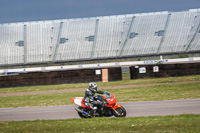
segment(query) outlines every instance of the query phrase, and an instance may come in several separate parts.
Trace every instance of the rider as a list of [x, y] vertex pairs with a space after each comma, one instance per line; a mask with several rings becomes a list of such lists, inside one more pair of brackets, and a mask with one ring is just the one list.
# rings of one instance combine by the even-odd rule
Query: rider
[[84, 104], [89, 107], [93, 109], [94, 110], [98, 109], [97, 108], [96, 106], [98, 105], [102, 105], [102, 102], [96, 100], [95, 97], [95, 93], [103, 94], [105, 92], [98, 90], [97, 89], [97, 84], [94, 82], [90, 82], [89, 85], [90, 86], [86, 89], [84, 99]]

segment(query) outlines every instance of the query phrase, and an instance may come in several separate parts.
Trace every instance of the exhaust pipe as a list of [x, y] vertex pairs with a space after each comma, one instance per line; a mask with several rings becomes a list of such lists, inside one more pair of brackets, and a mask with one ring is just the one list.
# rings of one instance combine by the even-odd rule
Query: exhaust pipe
[[83, 113], [83, 111], [79, 109], [75, 108], [76, 111], [82, 113]]
[[82, 110], [75, 108], [76, 111], [86, 115], [88, 115], [88, 113]]

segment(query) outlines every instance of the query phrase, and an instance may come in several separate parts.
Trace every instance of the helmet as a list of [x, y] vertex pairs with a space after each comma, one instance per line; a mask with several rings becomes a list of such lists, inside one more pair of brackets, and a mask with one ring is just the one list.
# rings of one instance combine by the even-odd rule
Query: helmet
[[89, 89], [94, 92], [98, 91], [97, 90], [97, 84], [94, 82], [90, 82], [89, 85]]

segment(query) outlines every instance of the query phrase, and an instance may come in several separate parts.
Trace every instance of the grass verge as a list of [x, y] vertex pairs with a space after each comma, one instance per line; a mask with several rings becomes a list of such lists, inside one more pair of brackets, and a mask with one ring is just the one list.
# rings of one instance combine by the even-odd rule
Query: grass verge
[[[165, 85], [153, 86], [141, 87], [137, 87], [131, 88], [103, 90], [104, 91], [108, 91], [115, 94], [117, 98], [117, 102], [125, 102], [146, 101], [162, 100], [183, 99], [196, 99], [200, 98], [200, 83], [193, 83], [189, 84], [183, 84]], [[0, 108], [18, 107], [37, 106], [47, 106], [62, 105], [66, 105], [73, 104], [71, 100], [73, 96], [74, 97], [82, 97], [84, 96], [84, 92], [75, 92], [73, 93], [50, 94], [38, 95], [34, 95], [18, 96], [0, 97]]]
[[199, 127], [200, 119], [200, 115], [179, 115], [175, 116], [161, 116], [145, 117], [123, 118], [103, 118], [81, 119], [58, 120], [41, 120], [33, 121], [11, 122], [0, 122], [0, 132], [3, 133], [13, 132], [18, 133], [30, 133], [28, 132], [37, 133], [41, 132], [62, 133], [72, 133], [76, 132], [91, 133], [126, 133], [130, 132], [149, 133], [163, 133], [167, 132], [180, 133], [178, 132], [191, 133], [200, 132], [200, 125]]
[[[192, 76], [188, 76], [174, 77], [156, 78], [152, 78], [140, 79], [134, 80], [118, 81], [105, 83], [99, 82], [98, 85], [99, 86], [103, 87], [110, 86], [129, 85], [136, 85], [145, 84], [162, 83], [172, 83], [176, 82], [193, 81], [200, 81], [200, 75], [194, 75]], [[46, 90], [59, 90], [73, 88], [86, 88], [88, 87], [88, 83], [83, 83], [79, 84], [70, 84], [54, 85], [36, 86], [25, 87], [21, 87], [5, 88], [0, 89], [0, 93], [4, 93], [19, 92], [37, 91]]]

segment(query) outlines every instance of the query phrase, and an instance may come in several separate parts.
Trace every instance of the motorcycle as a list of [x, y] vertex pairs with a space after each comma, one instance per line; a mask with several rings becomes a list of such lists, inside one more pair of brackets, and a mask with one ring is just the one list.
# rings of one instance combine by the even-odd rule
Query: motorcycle
[[93, 98], [99, 102], [104, 103], [100, 105], [97, 105], [97, 110], [94, 110], [89, 107], [85, 105], [83, 101], [85, 99], [82, 97], [73, 97], [72, 100], [77, 106], [78, 104], [78, 108], [75, 108], [75, 109], [80, 117], [83, 118], [101, 117], [106, 116], [104, 117], [109, 117], [113, 116], [118, 117], [124, 117], [126, 116], [126, 112], [125, 108], [121, 105], [116, 103], [117, 100], [115, 95], [111, 93], [107, 92], [104, 92], [103, 95], [97, 95]]

